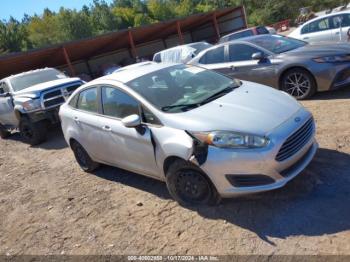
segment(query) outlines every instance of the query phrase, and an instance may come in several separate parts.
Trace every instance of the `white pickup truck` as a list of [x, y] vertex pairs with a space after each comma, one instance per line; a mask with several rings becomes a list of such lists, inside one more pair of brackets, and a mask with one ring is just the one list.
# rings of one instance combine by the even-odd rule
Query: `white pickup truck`
[[47, 129], [49, 124], [54, 124], [59, 122], [58, 114], [58, 110], [61, 104], [63, 104], [73, 91], [83, 84], [82, 80], [78, 78], [70, 78], [58, 70], [51, 68], [44, 68], [10, 76], [0, 80], [0, 137], [4, 139], [8, 137], [13, 130], [18, 130], [25, 141], [32, 145], [38, 144], [46, 140]]

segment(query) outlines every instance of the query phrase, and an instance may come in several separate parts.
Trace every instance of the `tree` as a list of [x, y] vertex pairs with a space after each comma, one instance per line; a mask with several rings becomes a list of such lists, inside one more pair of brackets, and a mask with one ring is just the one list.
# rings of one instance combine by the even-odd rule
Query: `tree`
[[12, 17], [7, 22], [5, 21], [0, 21], [0, 49], [2, 53], [11, 52], [15, 52], [23, 50], [25, 50], [27, 45], [26, 46], [27, 38], [27, 32], [24, 26], [18, 21]]

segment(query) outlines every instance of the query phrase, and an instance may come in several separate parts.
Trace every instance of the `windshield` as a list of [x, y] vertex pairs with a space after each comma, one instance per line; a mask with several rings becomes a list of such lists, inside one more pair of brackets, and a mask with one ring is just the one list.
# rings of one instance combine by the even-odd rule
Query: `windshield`
[[296, 49], [302, 47], [306, 45], [306, 42], [291, 38], [277, 35], [265, 35], [249, 39], [250, 42], [268, 50], [274, 53], [281, 53]]
[[141, 95], [152, 104], [159, 109], [165, 112], [175, 113], [189, 110], [209, 102], [217, 98], [215, 94], [220, 94], [224, 95], [223, 91], [240, 86], [240, 82], [229, 78], [210, 70], [188, 65], [175, 65], [145, 75], [135, 79], [127, 83], [128, 86]]
[[66, 76], [61, 72], [57, 70], [53, 69], [48, 69], [46, 70], [36, 71], [29, 73], [24, 74], [13, 77], [10, 79], [11, 85], [14, 91], [19, 91], [35, 85], [37, 84], [46, 82], [59, 79], [66, 78]]

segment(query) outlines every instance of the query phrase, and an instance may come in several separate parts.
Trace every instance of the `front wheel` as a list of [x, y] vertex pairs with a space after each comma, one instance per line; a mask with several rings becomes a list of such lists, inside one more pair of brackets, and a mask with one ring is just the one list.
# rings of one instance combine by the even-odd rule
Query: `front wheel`
[[11, 134], [7, 129], [6, 131], [6, 128], [1, 125], [0, 126], [0, 136], [3, 140], [4, 139], [8, 138]]
[[182, 160], [178, 160], [172, 163], [167, 172], [166, 177], [166, 181], [167, 187], [171, 196], [180, 204], [185, 206], [188, 205], [214, 205], [220, 203], [220, 198], [216, 190], [216, 189], [202, 171], [196, 166], [191, 163]]
[[297, 68], [298, 69], [292, 69], [286, 72], [283, 76], [281, 80], [281, 89], [291, 95], [295, 98], [299, 100], [301, 100], [309, 98], [315, 94], [316, 92], [316, 83], [312, 75], [307, 71], [306, 70]]
[[33, 146], [41, 143], [45, 141], [47, 136], [47, 126], [45, 122], [44, 121], [36, 122], [31, 122], [28, 118], [24, 117], [23, 117], [20, 122], [19, 126], [19, 130], [22, 137], [25, 141], [26, 142]]

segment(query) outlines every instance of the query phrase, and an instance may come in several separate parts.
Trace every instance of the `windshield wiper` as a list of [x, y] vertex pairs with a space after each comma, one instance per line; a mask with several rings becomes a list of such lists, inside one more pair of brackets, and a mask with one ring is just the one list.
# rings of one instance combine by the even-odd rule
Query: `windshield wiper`
[[165, 106], [161, 108], [163, 112], [164, 111], [169, 111], [171, 109], [181, 107], [184, 109], [189, 109], [197, 107], [201, 105], [201, 103], [194, 103], [192, 104], [177, 104], [173, 105]]
[[200, 102], [196, 103], [188, 104], [177, 104], [173, 105], [165, 106], [161, 108], [164, 111], [168, 111], [171, 109], [179, 107], [182, 107], [183, 111], [189, 109], [195, 108], [210, 102], [230, 92], [234, 89], [240, 87], [235, 85], [231, 85], [210, 96], [204, 100]]
[[231, 85], [227, 87], [214, 94], [210, 96], [204, 100], [200, 102], [201, 105], [205, 104], [217, 99], [218, 98], [225, 95], [230, 92], [236, 88], [238, 88], [238, 86], [232, 85]]

